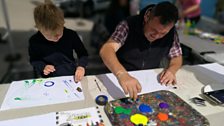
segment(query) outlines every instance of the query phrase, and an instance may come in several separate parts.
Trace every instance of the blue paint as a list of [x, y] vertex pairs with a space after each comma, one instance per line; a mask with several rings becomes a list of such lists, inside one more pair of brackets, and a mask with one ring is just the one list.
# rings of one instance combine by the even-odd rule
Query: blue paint
[[144, 104], [142, 104], [139, 106], [139, 110], [144, 113], [151, 112], [152, 112], [152, 108], [148, 105]]

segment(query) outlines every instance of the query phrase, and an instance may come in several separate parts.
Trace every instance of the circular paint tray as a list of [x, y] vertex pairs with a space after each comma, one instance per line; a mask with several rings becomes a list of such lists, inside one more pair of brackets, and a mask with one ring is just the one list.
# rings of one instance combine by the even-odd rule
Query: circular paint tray
[[[139, 95], [136, 101], [131, 100], [133, 99], [127, 98], [123, 98], [115, 100], [108, 102], [104, 108], [105, 111], [110, 121], [113, 126], [127, 126], [144, 125], [149, 125], [170, 126], [209, 126], [209, 122], [206, 118], [175, 94], [169, 91], [167, 91], [161, 90], [163, 91], [158, 91], [145, 94]], [[148, 120], [147, 119], [147, 124], [146, 123], [140, 124], [142, 122], [138, 122], [138, 124], [135, 124], [131, 118], [137, 114], [138, 116], [139, 114], [145, 116]], [[147, 111], [142, 111], [139, 106], [147, 106], [151, 108], [149, 109], [142, 109], [144, 110], [149, 110]], [[160, 118], [160, 117], [165, 115], [165, 118]]]

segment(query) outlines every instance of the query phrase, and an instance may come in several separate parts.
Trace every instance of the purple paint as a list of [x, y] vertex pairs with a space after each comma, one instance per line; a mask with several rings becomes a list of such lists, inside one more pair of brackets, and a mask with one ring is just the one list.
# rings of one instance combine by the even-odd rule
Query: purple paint
[[159, 104], [159, 107], [162, 108], [168, 108], [170, 106], [166, 103], [163, 102]]

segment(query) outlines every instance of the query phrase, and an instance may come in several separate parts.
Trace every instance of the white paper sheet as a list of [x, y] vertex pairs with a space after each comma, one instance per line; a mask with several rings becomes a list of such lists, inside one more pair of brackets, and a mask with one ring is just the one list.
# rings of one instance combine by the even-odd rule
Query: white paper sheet
[[[162, 85], [159, 83], [157, 77], [158, 79], [158, 74], [152, 70], [141, 70], [143, 71], [139, 71], [129, 72], [129, 74], [137, 79], [140, 83], [142, 87], [142, 90], [140, 94], [142, 94], [155, 91], [162, 90], [168, 90], [174, 87], [170, 86], [166, 86]], [[123, 91], [123, 89], [122, 88], [118, 82], [116, 77], [112, 74], [107, 74], [107, 77], [112, 81], [114, 85]]]
[[212, 63], [210, 64], [198, 65], [201, 66], [196, 68], [196, 69], [206, 76], [207, 76], [212, 79], [215, 80], [215, 83], [220, 84], [224, 86], [224, 78], [223, 80], [224, 76], [224, 67], [221, 65], [216, 63]]
[[65, 124], [70, 124], [73, 126], [85, 126], [88, 124], [89, 126], [92, 125], [96, 125], [102, 121], [102, 117], [97, 107], [88, 107], [90, 108], [86, 108], [77, 110], [64, 111], [58, 112], [53, 112], [46, 114], [28, 117], [20, 118], [9, 120], [0, 121], [0, 126], [63, 126], [61, 125], [66, 126]]
[[50, 114], [45, 114], [41, 115], [28, 117], [20, 118], [9, 120], [0, 121], [0, 126], [55, 126], [56, 124], [56, 117], [55, 119], [56, 113], [48, 113]]
[[[0, 110], [29, 107], [45, 105], [61, 103], [68, 102], [83, 100], [84, 100], [84, 94], [83, 94], [82, 90], [81, 83], [75, 83], [73, 79], [73, 76], [62, 76], [64, 77], [59, 77], [43, 79], [26, 80], [20, 81], [16, 81], [12, 82], [6, 95]], [[78, 88], [81, 89], [81, 91], [76, 89]]]
[[210, 70], [218, 73], [224, 75], [224, 67], [221, 65], [217, 63], [210, 63], [212, 64], [208, 64], [198, 65], [200, 66]]
[[88, 124], [89, 126], [92, 125], [97, 126], [97, 123], [100, 123], [102, 119], [102, 117], [100, 113], [99, 112], [98, 107], [89, 107], [91, 108], [86, 108], [77, 110], [65, 111], [60, 112], [57, 114], [56, 115], [57, 120], [56, 120], [59, 126], [63, 125], [64, 126], [63, 124], [71, 124], [73, 126], [86, 126]]

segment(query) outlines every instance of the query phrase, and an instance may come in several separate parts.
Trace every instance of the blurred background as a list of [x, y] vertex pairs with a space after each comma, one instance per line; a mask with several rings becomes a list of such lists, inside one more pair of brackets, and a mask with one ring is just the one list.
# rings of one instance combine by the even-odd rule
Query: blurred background
[[[99, 48], [108, 38], [118, 23], [128, 16], [138, 14], [140, 10], [149, 4], [155, 4], [162, 1], [169, 1], [176, 4], [176, 0], [52, 0], [53, 3], [64, 11], [65, 17], [65, 26], [69, 28], [77, 31], [89, 53], [89, 63], [86, 75], [100, 74], [109, 72], [102, 62], [98, 54]], [[45, 0], [0, 0], [0, 83], [9, 83], [16, 80], [35, 78], [32, 66], [29, 64], [28, 47], [28, 40], [31, 35], [34, 34], [36, 30], [34, 26], [33, 14], [33, 10], [35, 6], [44, 1]], [[224, 28], [222, 24], [224, 23], [224, 0], [201, 0], [200, 6], [201, 8], [201, 19], [196, 26], [205, 31], [220, 34], [224, 34]], [[205, 62], [195, 58], [184, 57], [184, 64], [194, 65], [193, 64], [205, 63]]]

